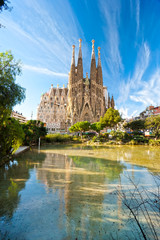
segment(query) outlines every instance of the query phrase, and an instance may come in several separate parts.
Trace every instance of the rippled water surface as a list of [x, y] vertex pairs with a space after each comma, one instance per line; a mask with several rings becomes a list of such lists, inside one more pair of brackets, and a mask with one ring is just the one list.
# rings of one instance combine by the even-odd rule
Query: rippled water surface
[[[153, 191], [156, 188], [154, 178], [160, 171], [160, 151], [158, 148], [138, 147], [117, 147], [113, 146], [107, 147], [93, 147], [81, 146], [63, 145], [44, 148], [39, 151], [35, 149], [15, 158], [13, 162], [0, 169], [0, 239], [21, 240], [43, 240], [98, 239], [140, 239], [140, 236], [133, 230], [133, 221], [131, 221], [123, 205], [122, 198], [117, 192], [123, 188], [126, 192], [133, 189], [132, 181], [141, 186]], [[144, 225], [146, 224], [144, 219], [142, 219]]]

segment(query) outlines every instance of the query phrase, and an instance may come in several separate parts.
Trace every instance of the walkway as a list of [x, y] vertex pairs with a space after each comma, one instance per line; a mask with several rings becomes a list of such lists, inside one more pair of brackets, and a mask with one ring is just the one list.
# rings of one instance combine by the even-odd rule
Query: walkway
[[16, 155], [17, 155], [28, 150], [29, 150], [29, 146], [23, 146], [19, 147], [19, 149], [13, 154]]

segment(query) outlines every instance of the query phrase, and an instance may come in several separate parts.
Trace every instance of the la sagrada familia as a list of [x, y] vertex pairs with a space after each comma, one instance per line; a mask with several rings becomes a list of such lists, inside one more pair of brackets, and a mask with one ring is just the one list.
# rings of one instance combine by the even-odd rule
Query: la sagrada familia
[[100, 47], [98, 47], [98, 62], [96, 66], [94, 40], [92, 40], [92, 52], [91, 57], [90, 78], [86, 72], [86, 76], [84, 79], [83, 70], [83, 65], [81, 39], [79, 39], [79, 46], [78, 61], [76, 66], [75, 59], [75, 45], [72, 46], [72, 58], [70, 71], [69, 76], [68, 88], [59, 88], [59, 84], [55, 89], [51, 84], [51, 89], [46, 93], [41, 96], [41, 101], [38, 107], [37, 112], [37, 119], [45, 123], [48, 130], [48, 132], [55, 132], [57, 131], [66, 132], [68, 128], [75, 123], [79, 121], [88, 121], [92, 123], [100, 120], [100, 117], [104, 115], [107, 109], [111, 107], [114, 108], [115, 105], [113, 95], [111, 99], [107, 91], [107, 87], [103, 86], [103, 81], [101, 61], [100, 54]]

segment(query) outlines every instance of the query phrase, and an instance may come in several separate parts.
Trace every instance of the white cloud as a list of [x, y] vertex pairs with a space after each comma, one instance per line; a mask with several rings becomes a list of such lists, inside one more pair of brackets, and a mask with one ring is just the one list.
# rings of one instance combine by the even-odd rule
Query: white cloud
[[133, 117], [136, 116], [136, 115], [138, 111], [137, 110], [133, 111], [130, 115], [129, 112], [129, 108], [125, 107], [121, 107], [119, 110], [119, 111], [122, 116], [122, 118], [126, 119], [127, 118], [128, 119]]
[[134, 88], [141, 83], [142, 78], [149, 64], [150, 56], [150, 50], [148, 44], [145, 42], [144, 42], [141, 47], [137, 57], [137, 61], [135, 69], [133, 76], [133, 78], [131, 80], [131, 87]]
[[[11, 17], [2, 16], [1, 22], [5, 25], [8, 30], [15, 36], [16, 42], [18, 41], [22, 49], [21, 52], [25, 52], [28, 48], [28, 52], [33, 50], [35, 54], [32, 51], [32, 64], [41, 63], [43, 62], [45, 67], [49, 68], [51, 64], [56, 70], [56, 72], [60, 72], [62, 68], [63, 69], [68, 72], [70, 66], [72, 51], [72, 44], [78, 43], [79, 36], [85, 41], [84, 34], [74, 13], [70, 5], [69, 1], [65, 0], [65, 5], [63, 0], [56, 1], [52, 4], [46, 4], [37, 0], [33, 0], [32, 5], [25, 1], [22, 5], [16, 6], [21, 9], [25, 4], [25, 14], [20, 13], [19, 17], [20, 21], [13, 21]], [[30, 63], [31, 55], [25, 53], [25, 57]], [[50, 12], [50, 7], [52, 8]]]
[[[135, 90], [139, 90], [142, 85], [144, 84], [143, 79], [144, 74], [147, 68], [148, 68], [150, 57], [150, 50], [148, 44], [145, 42], [144, 42], [141, 47], [138, 53], [134, 72], [133, 73], [132, 77], [129, 76], [127, 80], [127, 82], [123, 81], [122, 82], [120, 86], [120, 95], [118, 100], [121, 104], [121, 102], [126, 102], [131, 94], [130, 92]], [[130, 97], [131, 100], [133, 100], [133, 97]]]
[[123, 71], [123, 65], [119, 48], [119, 36], [118, 29], [120, 14], [121, 5], [120, 7], [120, 1], [100, 0], [100, 5], [102, 13], [103, 13], [107, 23], [107, 25], [104, 30], [104, 31], [106, 35], [106, 42], [110, 41], [108, 46], [108, 42], [106, 48], [108, 51], [108, 58], [106, 58], [107, 63], [112, 74], [115, 75], [119, 75], [120, 72]]
[[141, 84], [142, 86], [140, 90], [136, 92], [134, 92], [131, 96], [130, 94], [130, 99], [133, 101], [137, 102], [142, 103], [146, 106], [151, 105], [149, 104], [155, 105], [160, 104], [160, 68], [153, 73], [153, 74], [148, 81], [149, 82], [142, 82]]
[[68, 77], [68, 74], [64, 73], [55, 72], [50, 70], [46, 68], [37, 67], [29, 65], [23, 65], [23, 69], [26, 70], [32, 71], [36, 72], [40, 74], [44, 74], [52, 76], [64, 77]]

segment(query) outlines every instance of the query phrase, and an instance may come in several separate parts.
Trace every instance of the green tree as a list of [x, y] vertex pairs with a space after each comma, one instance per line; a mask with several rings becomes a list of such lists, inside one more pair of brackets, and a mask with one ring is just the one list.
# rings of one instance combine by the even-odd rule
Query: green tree
[[4, 53], [0, 53], [0, 124], [2, 124], [8, 116], [10, 116], [13, 107], [17, 104], [21, 103], [22, 99], [23, 101], [25, 97], [25, 90], [15, 82], [16, 80], [16, 76], [21, 74], [21, 71], [20, 62], [15, 60], [11, 52], [9, 51]]
[[102, 122], [96, 122], [92, 124], [91, 125], [91, 129], [97, 132], [99, 136], [101, 130], [104, 128], [102, 124], [100, 123]]
[[15, 152], [22, 144], [24, 137], [24, 133], [21, 124], [16, 119], [12, 118], [7, 118], [4, 125], [0, 125], [0, 156], [2, 157], [10, 154]]
[[[1, 156], [4, 156], [12, 152], [11, 149], [12, 147], [14, 152], [15, 148], [16, 149], [19, 144], [17, 143], [13, 144], [13, 142], [19, 141], [20, 144], [21, 140], [20, 142], [20, 136], [22, 136], [21, 132], [21, 128], [19, 122], [16, 122], [10, 118], [11, 113], [12, 109], [16, 104], [21, 103], [22, 99], [23, 101], [25, 97], [25, 91], [22, 87], [15, 83], [17, 74], [19, 76], [21, 72], [20, 63], [19, 61], [16, 61], [10, 51], [4, 53], [0, 53], [0, 150]], [[20, 133], [19, 136], [15, 134]], [[16, 128], [17, 126], [17, 130], [16, 132]]]
[[28, 121], [22, 125], [25, 135], [24, 144], [27, 145], [32, 146], [30, 145], [36, 144], [37, 146], [38, 142], [38, 141], [40, 137], [44, 137], [45, 136], [47, 132], [43, 122], [35, 120], [30, 120]]
[[118, 111], [119, 110], [112, 109], [114, 108], [109, 108], [106, 112], [104, 116], [105, 117], [101, 117], [100, 122], [101, 123], [103, 127], [114, 127], [117, 123], [121, 121], [121, 117]]
[[82, 139], [82, 132], [88, 131], [90, 127], [90, 123], [87, 121], [83, 121], [85, 122], [78, 122], [71, 126], [69, 129], [70, 132], [80, 132], [81, 137]]
[[129, 128], [133, 130], [134, 131], [144, 130], [145, 128], [145, 121], [143, 120], [137, 120], [129, 122], [125, 124], [124, 123], [124, 128]]
[[155, 135], [156, 139], [160, 137], [160, 115], [156, 116], [152, 116], [147, 118], [145, 122], [145, 126], [147, 129], [151, 129], [152, 131]]

